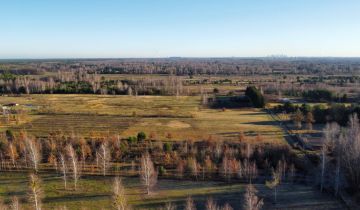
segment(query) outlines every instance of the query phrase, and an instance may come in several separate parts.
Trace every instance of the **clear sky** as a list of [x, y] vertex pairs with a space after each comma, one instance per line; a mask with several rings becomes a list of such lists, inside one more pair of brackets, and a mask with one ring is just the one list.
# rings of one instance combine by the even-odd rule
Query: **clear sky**
[[360, 0], [0, 0], [0, 58], [50, 58], [121, 57], [164, 57], [173, 56], [196, 57], [225, 57], [232, 56], [241, 57], [277, 55], [281, 54], [291, 56], [345, 56], [360, 57]]

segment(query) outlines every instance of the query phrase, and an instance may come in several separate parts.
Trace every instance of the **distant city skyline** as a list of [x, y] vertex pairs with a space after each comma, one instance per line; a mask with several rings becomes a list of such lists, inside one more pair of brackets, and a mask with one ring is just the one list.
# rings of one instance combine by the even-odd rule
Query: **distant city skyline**
[[0, 0], [1, 5], [0, 22], [0, 59], [33, 58], [151, 58], [174, 57], [264, 57], [274, 55], [283, 55], [291, 57], [360, 57], [360, 1], [352, 0], [341, 1], [335, 0], [296, 0], [288, 1], [278, 0], [256, 1], [234, 0], [157, 0], [153, 1], [145, 0], [110, 0], [106, 1], [94, 0], [69, 0], [55, 1], [39, 0], [35, 1], [17, 0], [10, 1]]

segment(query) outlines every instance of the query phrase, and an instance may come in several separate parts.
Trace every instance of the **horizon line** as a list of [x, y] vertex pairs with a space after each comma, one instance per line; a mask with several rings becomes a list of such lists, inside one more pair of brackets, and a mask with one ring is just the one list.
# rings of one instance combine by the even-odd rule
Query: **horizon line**
[[228, 58], [239, 59], [265, 59], [263, 58], [272, 59], [285, 59], [308, 58], [306, 59], [313, 58], [329, 58], [356, 59], [360, 58], [360, 56], [298, 56], [274, 55], [271, 55], [267, 56], [177, 56], [155, 57], [37, 57], [18, 57], [0, 58], [1, 61], [8, 60], [94, 60], [127, 59], [224, 59]]

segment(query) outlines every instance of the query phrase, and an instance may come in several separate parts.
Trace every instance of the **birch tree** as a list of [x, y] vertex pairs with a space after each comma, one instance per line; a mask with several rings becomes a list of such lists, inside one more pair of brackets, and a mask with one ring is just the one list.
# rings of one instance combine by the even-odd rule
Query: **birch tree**
[[227, 203], [220, 209], [223, 210], [233, 210], [233, 208]]
[[255, 187], [251, 184], [248, 184], [247, 187], [246, 192], [244, 195], [244, 202], [243, 206], [244, 210], [259, 210], [262, 208], [263, 204], [263, 200], [261, 199], [256, 195], [257, 191]]
[[19, 199], [15, 196], [14, 196], [11, 201], [10, 208], [12, 210], [19, 210], [21, 209]]
[[16, 147], [11, 141], [8, 145], [8, 156], [10, 157], [12, 164], [13, 168], [17, 167], [16, 166], [16, 161], [19, 155], [18, 155]]
[[80, 174], [78, 161], [78, 157], [72, 145], [70, 144], [66, 146], [67, 152], [72, 170], [71, 169], [73, 179], [74, 181], [74, 185], [75, 191], [77, 188], [77, 184], [79, 177], [80, 179]]
[[272, 180], [268, 181], [267, 180], [265, 184], [268, 188], [273, 189], [274, 189], [274, 199], [276, 204], [277, 200], [277, 189], [280, 184], [281, 175], [278, 170], [273, 170], [272, 175]]
[[150, 191], [152, 187], [156, 185], [157, 179], [157, 174], [154, 168], [154, 165], [148, 153], [144, 154], [146, 155], [143, 155], [140, 161], [140, 177], [143, 184], [146, 188], [147, 195], [148, 194], [150, 194]]
[[125, 189], [120, 178], [119, 177], [115, 177], [113, 183], [113, 197], [112, 195], [113, 203], [114, 207], [118, 210], [127, 210], [129, 209], [129, 205], [128, 207], [125, 191]]
[[358, 116], [355, 114], [350, 117], [348, 125], [344, 133], [344, 141], [342, 147], [341, 157], [342, 163], [346, 177], [348, 180], [352, 188], [356, 190], [360, 190], [360, 169], [359, 165], [360, 161], [360, 127], [359, 120]]
[[218, 210], [218, 207], [216, 203], [212, 198], [208, 198], [206, 204], [206, 210]]
[[61, 168], [62, 176], [63, 174], [64, 186], [65, 191], [67, 188], [67, 170], [66, 161], [64, 156], [61, 152], [59, 155], [59, 156]]
[[27, 138], [26, 136], [25, 140], [27, 149], [27, 154], [29, 155], [29, 159], [34, 170], [36, 172], [38, 171], [38, 167], [41, 159], [40, 146], [36, 143], [35, 139]]
[[100, 159], [102, 172], [103, 176], [106, 176], [106, 172], [110, 165], [110, 157], [111, 159], [110, 152], [107, 141], [106, 143], [105, 141], [104, 143], [102, 143], [99, 149], [98, 154]]
[[341, 183], [340, 177], [341, 177], [342, 157], [343, 146], [345, 143], [345, 137], [343, 133], [341, 134], [340, 134], [339, 138], [336, 142], [335, 149], [335, 167], [334, 186], [334, 195], [337, 196], [339, 192]]
[[196, 210], [196, 208], [195, 204], [193, 200], [190, 196], [188, 196], [186, 202], [185, 206], [185, 210]]
[[36, 175], [35, 174], [31, 174], [30, 177], [29, 187], [29, 191], [28, 195], [29, 197], [29, 201], [32, 203], [35, 210], [40, 210], [42, 209], [42, 205], [41, 201], [43, 197], [43, 192], [41, 188], [41, 182], [40, 178]]
[[161, 209], [164, 210], [176, 210], [176, 206], [170, 202], [167, 202], [163, 208]]
[[327, 124], [323, 132], [324, 134], [322, 147], [321, 152], [321, 158], [320, 156], [321, 161], [320, 170], [321, 170], [320, 177], [320, 190], [322, 193], [324, 186], [327, 167], [328, 157], [328, 153], [332, 151], [333, 149], [334, 143], [336, 139], [337, 139], [339, 134], [340, 128], [337, 123], [330, 123], [332, 124]]

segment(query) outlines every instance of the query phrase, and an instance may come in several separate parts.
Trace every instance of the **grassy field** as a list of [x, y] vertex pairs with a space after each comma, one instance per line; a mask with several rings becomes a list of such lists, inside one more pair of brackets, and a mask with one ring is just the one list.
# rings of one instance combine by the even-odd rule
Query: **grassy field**
[[[225, 200], [230, 203], [234, 209], [241, 209], [243, 201], [243, 195], [246, 185], [235, 183], [229, 184], [218, 182], [198, 182], [174, 180], [160, 180], [156, 188], [152, 194], [148, 196], [144, 194], [144, 191], [139, 182], [138, 178], [124, 178], [123, 181], [127, 190], [127, 194], [129, 202], [134, 209], [157, 209], [165, 203], [170, 201], [177, 205], [181, 210], [187, 196], [192, 196], [195, 201], [199, 210], [203, 210], [205, 201], [209, 196], [215, 199], [218, 203], [223, 204]], [[112, 178], [108, 177], [83, 177], [80, 181], [79, 189], [74, 191], [70, 182], [68, 190], [64, 190], [62, 179], [54, 174], [42, 174], [43, 183], [43, 190], [45, 195], [44, 202], [45, 209], [53, 209], [60, 206], [66, 205], [69, 209], [81, 209], [85, 207], [90, 210], [111, 209], [111, 184]], [[294, 184], [294, 185], [283, 184], [279, 189], [278, 200], [276, 206], [273, 202], [272, 192], [263, 185], [259, 184], [255, 186], [259, 191], [259, 196], [263, 198], [265, 204], [264, 209], [345, 209], [344, 206], [330, 195], [319, 193], [317, 189], [307, 186]], [[26, 196], [27, 190], [27, 176], [20, 173], [0, 173], [0, 198], [4, 198], [7, 203], [12, 196], [18, 196], [21, 200], [26, 205], [25, 209], [29, 209]]]
[[[234, 140], [238, 138], [238, 134], [241, 130], [250, 139], [254, 139], [258, 133], [263, 137], [263, 141], [270, 141], [274, 143], [283, 143], [283, 132], [266, 112], [255, 109], [229, 109], [225, 111], [206, 108], [200, 105], [200, 97], [146, 96], [135, 96], [70, 95], [32, 95], [17, 97], [0, 96], [0, 104], [13, 103], [21, 104], [14, 109], [24, 109], [31, 110], [21, 121], [8, 124], [3, 121], [0, 129], [10, 129], [17, 131], [24, 129], [30, 133], [39, 136], [43, 136], [50, 132], [60, 130], [88, 135], [96, 132], [118, 134], [124, 137], [134, 135], [142, 130], [148, 134], [154, 133], [156, 139], [167, 140], [183, 140], [188, 139], [199, 140], [211, 138], [225, 140]], [[172, 139], [167, 138], [170, 132]]]

